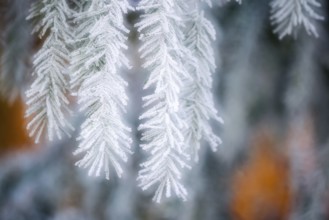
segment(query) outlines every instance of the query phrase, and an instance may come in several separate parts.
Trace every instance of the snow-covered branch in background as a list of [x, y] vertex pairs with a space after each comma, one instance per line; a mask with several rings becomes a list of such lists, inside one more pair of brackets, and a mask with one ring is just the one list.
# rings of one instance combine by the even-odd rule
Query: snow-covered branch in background
[[200, 147], [201, 139], [205, 139], [210, 145], [214, 151], [221, 142], [220, 138], [216, 136], [212, 130], [210, 123], [210, 119], [214, 119], [223, 124], [223, 120], [217, 116], [217, 111], [214, 107], [212, 91], [211, 92], [212, 82], [212, 74], [215, 70], [216, 67], [212, 42], [216, 37], [216, 32], [211, 22], [204, 17], [204, 12], [199, 7], [197, 0], [191, 0], [189, 6], [186, 11], [186, 20], [185, 43], [192, 56], [190, 62], [187, 62], [187, 67], [191, 78], [186, 80], [184, 87], [182, 96], [186, 119], [188, 125], [184, 135], [186, 139], [185, 142], [188, 147], [190, 154], [194, 157], [195, 161], [198, 161], [198, 151]]
[[29, 32], [29, 26], [26, 20], [26, 14], [28, 10], [29, 5], [28, 1], [13, 0], [7, 3], [9, 8], [6, 11], [5, 19], [6, 21], [5, 29], [3, 30], [4, 46], [4, 50], [1, 59], [1, 66], [0, 83], [1, 95], [8, 98], [9, 101], [14, 101], [17, 97], [21, 95], [21, 91], [25, 84], [27, 72], [28, 70], [27, 63], [30, 51], [31, 36]]
[[318, 32], [316, 28], [316, 21], [325, 19], [318, 12], [321, 7], [320, 1], [316, 0], [273, 0], [271, 3], [271, 21], [273, 26], [275, 26], [274, 33], [278, 34], [280, 39], [284, 38], [285, 36], [290, 35], [296, 34], [300, 28], [304, 28], [309, 35], [313, 35], [318, 38]]
[[234, 1], [239, 4], [242, 4], [242, 0], [202, 0], [205, 2], [210, 6], [212, 5], [208, 2], [215, 1], [215, 3], [216, 3], [220, 6], [221, 6], [229, 2]]
[[[236, 2], [240, 4], [242, 4], [242, 0], [235, 0], [235, 3]], [[234, 1], [234, 0], [226, 0], [229, 1]]]
[[143, 67], [148, 69], [151, 73], [143, 89], [154, 87], [155, 89], [154, 93], [143, 98], [145, 103], [144, 107], [149, 108], [140, 116], [140, 120], [144, 120], [144, 123], [140, 125], [139, 129], [143, 130], [142, 139], [145, 143], [140, 146], [150, 154], [149, 160], [141, 164], [143, 168], [139, 173], [138, 179], [143, 190], [147, 189], [152, 186], [156, 185], [157, 189], [153, 199], [159, 203], [163, 196], [170, 197], [174, 194], [179, 198], [186, 199], [187, 192], [182, 183], [183, 168], [189, 167], [187, 163], [188, 154], [183, 152], [184, 142], [184, 135], [182, 131], [184, 124], [184, 120], [181, 113], [180, 98], [180, 90], [184, 86], [182, 81], [183, 77], [189, 77], [183, 65], [182, 55], [185, 48], [182, 41], [182, 27], [179, 26], [182, 22], [180, 15], [180, 1], [174, 0], [142, 0], [139, 5], [138, 9], [145, 11], [140, 22], [136, 25], [138, 29], [142, 43], [140, 50], [141, 56], [145, 60]]
[[31, 119], [28, 124], [29, 134], [35, 137], [35, 141], [39, 142], [40, 138], [43, 133], [47, 133], [50, 140], [56, 137], [61, 138], [63, 133], [69, 135], [71, 129], [73, 129], [66, 117], [69, 112], [69, 101], [66, 96], [68, 90], [67, 71], [67, 66], [69, 59], [69, 52], [66, 45], [66, 41], [70, 39], [69, 27], [66, 21], [70, 13], [70, 10], [65, 0], [45, 0], [34, 3], [27, 18], [35, 21], [33, 32], [38, 32], [41, 38], [48, 35], [41, 49], [35, 54], [33, 62], [34, 66], [34, 73], [35, 79], [29, 90], [26, 92], [28, 108], [25, 116]]
[[77, 14], [75, 20], [77, 26], [75, 35], [77, 40], [75, 50], [72, 55], [72, 73], [71, 83], [73, 88], [76, 92], [81, 111], [85, 113], [86, 118], [81, 127], [80, 135], [78, 139], [80, 142], [75, 154], [83, 154], [83, 158], [76, 163], [79, 166], [88, 169], [88, 174], [96, 176], [103, 175], [108, 179], [110, 178], [110, 168], [113, 167], [120, 178], [123, 172], [122, 165], [122, 161], [126, 162], [130, 153], [131, 140], [129, 136], [130, 130], [123, 122], [122, 113], [126, 111], [126, 107], [128, 99], [125, 90], [127, 83], [119, 74], [121, 67], [128, 67], [128, 63], [123, 50], [127, 48], [126, 43], [128, 30], [124, 25], [124, 15], [127, 11], [129, 7], [128, 1], [116, 0], [94, 0], [86, 11]]

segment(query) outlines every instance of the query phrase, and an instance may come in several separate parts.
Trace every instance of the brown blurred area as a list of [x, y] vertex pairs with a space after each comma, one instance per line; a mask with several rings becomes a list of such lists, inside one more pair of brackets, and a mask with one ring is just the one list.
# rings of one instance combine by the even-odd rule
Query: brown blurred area
[[292, 207], [293, 193], [290, 184], [290, 169], [288, 163], [287, 157], [279, 150], [277, 142], [272, 134], [268, 132], [262, 132], [257, 134], [252, 144], [250, 152], [250, 156], [246, 163], [241, 168], [240, 166], [234, 175], [232, 183], [232, 201], [231, 206], [234, 218], [237, 220], [287, 220]]
[[[26, 128], [26, 121], [24, 117], [25, 109], [25, 104], [21, 97], [17, 97], [13, 100], [9, 100], [10, 94], [0, 94], [0, 157], [8, 154], [9, 153], [15, 152], [23, 150], [29, 150], [33, 149], [35, 145], [28, 135]], [[0, 29], [4, 32], [11, 22], [16, 18], [18, 12], [12, 9], [15, 2], [11, 0], [0, 0]], [[31, 36], [31, 53], [24, 62], [26, 62], [25, 77], [26, 82], [30, 80], [31, 76], [30, 72], [32, 52], [38, 50], [41, 46], [43, 41], [36, 36]], [[1, 39], [5, 37], [0, 35], [0, 39], [4, 41], [5, 42], [0, 42], [0, 57], [4, 55], [4, 45], [6, 40], [10, 40], [12, 38], [5, 39]], [[20, 90], [20, 94], [23, 92], [22, 88], [14, 88]], [[0, 61], [0, 70], [3, 68]], [[1, 86], [8, 86], [6, 83]], [[0, 71], [0, 76], [2, 74]]]
[[25, 128], [24, 111], [24, 105], [21, 99], [18, 99], [12, 103], [10, 103], [6, 100], [0, 98], [0, 156], [6, 153], [19, 150], [26, 150], [32, 147], [30, 138], [28, 136]]

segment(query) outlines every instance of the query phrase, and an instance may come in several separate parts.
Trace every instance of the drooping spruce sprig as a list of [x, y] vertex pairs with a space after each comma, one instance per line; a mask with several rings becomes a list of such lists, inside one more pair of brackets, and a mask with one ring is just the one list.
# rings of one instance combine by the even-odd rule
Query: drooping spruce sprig
[[190, 0], [185, 12], [186, 18], [185, 43], [190, 55], [190, 60], [186, 64], [189, 73], [191, 77], [187, 79], [183, 88], [182, 100], [186, 117], [186, 121], [188, 125], [184, 135], [187, 149], [194, 158], [195, 161], [198, 161], [198, 151], [200, 147], [202, 139], [206, 140], [210, 145], [215, 152], [217, 147], [221, 142], [221, 140], [212, 130], [210, 123], [211, 119], [214, 119], [223, 124], [223, 120], [217, 115], [217, 111], [214, 106], [211, 88], [212, 88], [212, 74], [215, 70], [216, 66], [214, 52], [212, 43], [216, 38], [216, 33], [215, 29], [209, 20], [206, 18], [198, 0]]
[[320, 15], [318, 10], [320, 9], [321, 5], [318, 0], [273, 0], [271, 3], [272, 14], [271, 17], [272, 25], [275, 26], [274, 33], [278, 34], [279, 38], [281, 39], [288, 35], [296, 34], [299, 29], [304, 28], [308, 34], [317, 37], [319, 36], [316, 26], [316, 21], [325, 19]]
[[34, 24], [33, 32], [39, 33], [40, 38], [46, 38], [41, 49], [35, 54], [33, 60], [34, 70], [33, 74], [36, 78], [27, 92], [26, 92], [28, 108], [27, 107], [26, 115], [30, 120], [27, 126], [29, 131], [30, 136], [34, 136], [36, 142], [39, 142], [42, 134], [46, 133], [51, 141], [56, 137], [61, 138], [63, 133], [68, 135], [73, 129], [67, 118], [69, 111], [69, 101], [66, 96], [68, 91], [67, 68], [69, 60], [69, 51], [66, 42], [71, 39], [67, 19], [70, 14], [70, 10], [65, 0], [42, 0], [34, 3], [30, 10], [30, 15], [26, 18], [32, 20]]
[[180, 91], [183, 86], [183, 77], [188, 77], [188, 73], [184, 67], [182, 60], [182, 54], [185, 49], [182, 40], [182, 35], [181, 28], [178, 24], [182, 22], [181, 18], [178, 11], [180, 6], [176, 0], [142, 0], [139, 4], [138, 9], [143, 10], [144, 14], [141, 17], [141, 21], [136, 25], [138, 29], [142, 43], [140, 50], [141, 56], [145, 61], [142, 66], [150, 71], [150, 75], [143, 89], [152, 87], [155, 89], [154, 93], [143, 98], [147, 109], [139, 118], [145, 121], [140, 125], [139, 129], [143, 131], [141, 140], [145, 143], [140, 146], [150, 154], [148, 160], [141, 164], [142, 168], [139, 173], [138, 179], [143, 190], [153, 186], [157, 187], [154, 198], [155, 201], [160, 202], [163, 196], [170, 197], [174, 194], [179, 198], [186, 199], [187, 191], [182, 183], [183, 169], [190, 166], [187, 164], [188, 154], [183, 151], [184, 143], [184, 135], [181, 129], [184, 125], [184, 120], [180, 111]]
[[80, 142], [75, 154], [83, 154], [83, 158], [75, 164], [88, 170], [88, 174], [96, 176], [103, 175], [108, 179], [110, 178], [110, 168], [113, 167], [120, 178], [123, 172], [122, 165], [122, 161], [126, 162], [130, 153], [131, 140], [129, 136], [130, 129], [123, 122], [122, 113], [126, 111], [126, 107], [128, 98], [125, 92], [125, 88], [127, 84], [120, 74], [120, 68], [124, 66], [129, 66], [123, 50], [127, 48], [126, 43], [128, 30], [124, 25], [124, 16], [129, 8], [129, 1], [115, 0], [93, 0], [88, 8], [84, 11], [76, 15], [75, 20], [77, 26], [75, 34], [76, 38], [76, 49], [72, 54], [72, 76], [71, 80], [72, 88], [77, 96], [81, 111], [85, 113], [86, 118], [81, 127], [80, 135], [78, 139]]

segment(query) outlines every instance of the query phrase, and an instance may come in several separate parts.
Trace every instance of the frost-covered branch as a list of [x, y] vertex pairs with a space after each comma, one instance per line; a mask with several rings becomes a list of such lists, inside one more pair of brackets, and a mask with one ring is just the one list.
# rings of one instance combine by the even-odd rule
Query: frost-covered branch
[[35, 54], [33, 62], [34, 66], [34, 73], [35, 79], [29, 90], [26, 92], [28, 108], [26, 114], [27, 117], [31, 119], [28, 125], [29, 132], [31, 136], [35, 136], [35, 141], [38, 142], [43, 133], [47, 133], [50, 140], [56, 137], [61, 138], [63, 133], [69, 135], [70, 130], [74, 130], [65, 116], [69, 113], [69, 101], [66, 96], [68, 90], [67, 73], [67, 67], [69, 59], [69, 52], [65, 43], [70, 39], [69, 27], [66, 21], [70, 13], [70, 10], [65, 0], [43, 0], [35, 3], [30, 10], [30, 14], [27, 18], [34, 20], [34, 27], [33, 32], [38, 32], [41, 38], [48, 35], [41, 49]]
[[130, 129], [123, 123], [122, 113], [126, 111], [126, 107], [128, 98], [125, 92], [126, 83], [119, 73], [119, 69], [123, 66], [128, 66], [128, 62], [124, 54], [123, 50], [127, 48], [126, 44], [128, 30], [124, 26], [124, 15], [127, 11], [129, 7], [128, 1], [114, 0], [94, 0], [86, 11], [79, 13], [76, 17], [77, 27], [75, 35], [77, 39], [76, 48], [72, 55], [72, 76], [71, 83], [73, 88], [76, 92], [81, 111], [85, 113], [86, 119], [81, 126], [81, 133], [78, 139], [80, 142], [75, 154], [83, 153], [83, 158], [75, 164], [88, 170], [89, 175], [99, 176], [103, 173], [108, 180], [110, 177], [110, 167], [113, 166], [118, 176], [121, 177], [123, 172], [121, 165], [122, 161], [126, 162], [131, 151], [130, 149], [131, 141], [129, 134]]
[[145, 11], [140, 22], [136, 25], [141, 34], [140, 37], [143, 43], [140, 49], [141, 57], [145, 60], [143, 67], [148, 69], [151, 73], [143, 89], [154, 87], [155, 89], [154, 93], [143, 98], [145, 103], [144, 107], [149, 108], [141, 115], [140, 119], [146, 121], [138, 128], [143, 131], [141, 140], [145, 142], [141, 147], [150, 154], [149, 160], [141, 164], [143, 168], [139, 173], [138, 179], [143, 190], [147, 189], [154, 185], [158, 186], [153, 200], [160, 202], [163, 196], [170, 197], [174, 194], [182, 199], [186, 199], [187, 192], [181, 181], [183, 169], [189, 166], [186, 162], [188, 155], [183, 152], [184, 140], [184, 135], [181, 129], [184, 125], [180, 110], [180, 89], [184, 86], [182, 80], [183, 76], [188, 78], [188, 74], [182, 64], [182, 51], [185, 50], [182, 41], [182, 35], [181, 28], [178, 24], [182, 22], [179, 15], [180, 1], [174, 0], [142, 0], [139, 5], [138, 9]]
[[313, 35], [318, 38], [318, 32], [316, 28], [316, 21], [325, 19], [318, 12], [321, 5], [318, 0], [273, 0], [271, 3], [272, 14], [271, 17], [272, 25], [275, 26], [274, 33], [278, 34], [280, 39], [281, 39], [288, 35], [292, 35], [296, 33], [300, 28], [304, 28], [309, 35]]
[[198, 161], [198, 151], [200, 147], [200, 143], [201, 139], [205, 139], [210, 145], [214, 151], [221, 142], [220, 138], [216, 136], [212, 130], [210, 123], [210, 119], [214, 119], [223, 124], [223, 120], [217, 116], [217, 110], [214, 108], [213, 97], [211, 90], [212, 84], [212, 74], [216, 67], [212, 42], [216, 37], [216, 32], [210, 21], [204, 17], [204, 11], [200, 10], [197, 0], [192, 0], [190, 6], [186, 11], [186, 19], [187, 21], [185, 34], [186, 36], [185, 43], [191, 55], [191, 60], [187, 64], [188, 70], [191, 78], [186, 80], [182, 97], [185, 110], [186, 120], [188, 125], [184, 136], [186, 137], [186, 143], [195, 161]]

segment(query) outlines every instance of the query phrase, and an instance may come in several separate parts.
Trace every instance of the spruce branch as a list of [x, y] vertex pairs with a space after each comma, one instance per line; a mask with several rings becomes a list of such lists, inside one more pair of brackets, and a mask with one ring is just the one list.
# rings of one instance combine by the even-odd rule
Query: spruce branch
[[191, 0], [189, 5], [186, 9], [185, 13], [186, 17], [185, 43], [190, 55], [190, 61], [186, 63], [191, 78], [186, 79], [186, 80], [182, 94], [183, 105], [186, 117], [187, 129], [185, 129], [185, 140], [187, 147], [195, 161], [198, 161], [198, 151], [200, 147], [201, 140], [204, 139], [208, 142], [213, 150], [216, 151], [217, 147], [221, 143], [221, 139], [213, 133], [210, 123], [210, 120], [215, 120], [223, 124], [223, 120], [217, 115], [217, 111], [214, 106], [213, 97], [211, 90], [212, 86], [212, 74], [215, 70], [216, 67], [212, 42], [216, 39], [216, 32], [213, 26], [209, 20], [205, 18], [204, 11], [200, 9], [199, 3], [195, 0]]
[[138, 128], [143, 131], [141, 140], [145, 143], [140, 146], [151, 155], [146, 162], [141, 164], [142, 168], [139, 173], [138, 179], [143, 190], [145, 190], [152, 186], [158, 187], [152, 200], [160, 202], [163, 197], [170, 197], [174, 194], [185, 201], [187, 195], [187, 191], [182, 182], [183, 169], [189, 167], [188, 163], [189, 155], [183, 151], [184, 141], [184, 135], [181, 129], [184, 125], [184, 121], [180, 109], [180, 90], [184, 86], [182, 78], [189, 76], [183, 64], [182, 56], [185, 49], [182, 40], [181, 21], [180, 1], [172, 0], [142, 0], [139, 5], [138, 9], [146, 12], [141, 16], [141, 20], [136, 26], [138, 29], [142, 43], [140, 50], [141, 57], [146, 60], [142, 66], [150, 71], [150, 75], [144, 87], [145, 90], [151, 87], [155, 89], [154, 93], [143, 98], [145, 103], [144, 107], [148, 109], [140, 116], [140, 120], [145, 121]]
[[66, 96], [68, 91], [67, 68], [69, 60], [69, 51], [66, 43], [71, 37], [69, 31], [69, 26], [66, 21], [70, 14], [70, 10], [65, 0], [42, 0], [34, 3], [30, 9], [30, 13], [27, 19], [32, 19], [34, 26], [33, 32], [38, 32], [40, 38], [47, 37], [41, 49], [35, 54], [33, 59], [35, 80], [29, 89], [26, 93], [28, 107], [26, 113], [26, 117], [31, 118], [27, 126], [30, 136], [34, 136], [36, 142], [39, 142], [42, 134], [46, 132], [50, 141], [56, 137], [61, 139], [63, 133], [69, 135], [73, 129], [66, 116], [70, 114], [69, 105], [69, 101]]
[[122, 163], [127, 161], [128, 155], [132, 153], [130, 149], [131, 141], [129, 136], [130, 130], [123, 122], [122, 114], [125, 112], [128, 100], [125, 90], [127, 84], [120, 74], [120, 67], [128, 67], [128, 62], [123, 51], [127, 48], [126, 43], [128, 30], [124, 25], [124, 16], [130, 7], [128, 1], [114, 0], [94, 0], [86, 10], [76, 15], [75, 20], [77, 26], [75, 34], [76, 37], [75, 50], [72, 54], [72, 72], [71, 85], [78, 99], [78, 103], [80, 106], [80, 111], [84, 112], [86, 118], [81, 127], [80, 135], [78, 139], [80, 142], [78, 148], [74, 154], [83, 154], [82, 159], [77, 162], [76, 165], [87, 169], [89, 175], [99, 176], [104, 174], [108, 180], [110, 177], [110, 169], [112, 166], [120, 178], [123, 172]]
[[278, 34], [279, 38], [281, 39], [288, 35], [295, 35], [299, 29], [304, 28], [308, 34], [317, 37], [319, 36], [316, 26], [315, 22], [318, 21], [324, 20], [324, 17], [319, 14], [319, 9], [322, 7], [318, 0], [273, 0], [270, 5], [271, 7], [271, 17], [270, 17], [272, 24], [275, 28], [274, 33]]

